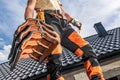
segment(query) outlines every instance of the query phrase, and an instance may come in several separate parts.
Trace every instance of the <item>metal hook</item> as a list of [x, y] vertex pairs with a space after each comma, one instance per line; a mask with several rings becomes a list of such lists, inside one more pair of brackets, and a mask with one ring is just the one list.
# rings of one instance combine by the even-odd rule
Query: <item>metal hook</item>
[[42, 36], [43, 39], [44, 37], [44, 31], [41, 24], [39, 19], [36, 19], [40, 28], [40, 29], [42, 33], [41, 37]]

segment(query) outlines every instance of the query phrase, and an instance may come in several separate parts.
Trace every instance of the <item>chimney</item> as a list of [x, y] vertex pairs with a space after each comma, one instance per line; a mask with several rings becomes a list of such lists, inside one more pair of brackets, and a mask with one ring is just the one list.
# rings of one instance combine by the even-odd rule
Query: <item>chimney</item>
[[105, 37], [107, 34], [108, 36], [108, 34], [101, 22], [94, 24], [94, 27], [97, 32], [99, 37]]

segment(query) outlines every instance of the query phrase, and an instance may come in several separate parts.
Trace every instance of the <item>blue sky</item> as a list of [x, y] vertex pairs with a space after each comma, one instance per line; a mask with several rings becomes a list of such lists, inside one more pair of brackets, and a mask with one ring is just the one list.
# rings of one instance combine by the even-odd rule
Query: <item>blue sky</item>
[[[61, 0], [62, 4], [63, 2], [63, 7], [66, 11], [70, 13], [71, 16], [77, 19], [78, 19], [78, 21], [82, 22], [83, 26], [81, 32], [80, 30], [80, 34], [84, 37], [85, 37], [92, 35], [97, 33], [93, 27], [94, 23], [101, 22], [104, 26], [106, 30], [109, 30], [118, 27], [120, 27], [120, 4], [119, 6], [120, 0]], [[12, 41], [13, 37], [13, 34], [17, 27], [18, 26], [24, 22], [24, 13], [27, 1], [28, 0], [0, 0], [0, 34], [0, 47], [2, 47], [4, 48], [0, 50], [0, 63], [6, 61], [8, 56]], [[73, 27], [76, 31], [78, 31], [77, 28]]]

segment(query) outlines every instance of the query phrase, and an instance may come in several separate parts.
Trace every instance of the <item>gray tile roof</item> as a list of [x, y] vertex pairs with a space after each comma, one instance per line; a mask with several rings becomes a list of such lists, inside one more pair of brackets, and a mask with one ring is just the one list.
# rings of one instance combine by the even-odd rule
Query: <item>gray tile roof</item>
[[115, 29], [107, 31], [109, 35], [108, 35], [104, 37], [98, 37], [98, 35], [94, 35], [90, 37], [86, 38], [86, 40], [88, 40], [94, 49], [96, 53], [98, 56], [104, 54], [112, 52], [120, 49], [120, 28], [115, 28]]
[[[47, 71], [45, 62], [44, 62], [41, 64], [40, 64], [32, 59], [28, 58], [29, 59], [23, 59], [17, 63], [17, 64], [16, 68], [12, 71], [9, 70], [10, 66], [8, 64], [8, 62], [7, 62], [0, 64], [0, 80], [13, 80], [30, 79], [34, 79], [34, 78], [43, 76], [46, 74], [46, 70]], [[97, 34], [92, 36], [90, 36], [86, 38], [85, 39], [90, 42], [90, 43], [94, 49], [98, 57], [101, 56], [109, 55], [111, 54], [116, 55], [112, 53], [116, 51], [120, 51], [120, 28], [116, 28], [108, 31], [107, 31], [109, 35], [108, 35], [105, 37], [98, 37], [98, 35]], [[79, 63], [81, 62], [81, 58], [78, 57], [65, 48], [63, 47], [62, 61], [62, 66], [67, 68], [67, 67], [71, 66], [71, 64]]]

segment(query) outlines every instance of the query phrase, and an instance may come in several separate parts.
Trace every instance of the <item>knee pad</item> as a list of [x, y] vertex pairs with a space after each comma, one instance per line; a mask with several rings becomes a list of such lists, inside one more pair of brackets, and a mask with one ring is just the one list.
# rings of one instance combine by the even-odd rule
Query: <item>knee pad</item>
[[80, 49], [84, 52], [82, 59], [83, 57], [83, 61], [84, 60], [91, 58], [97, 58], [96, 54], [92, 47], [88, 44], [89, 45], [86, 45]]
[[85, 61], [84, 66], [87, 74], [90, 80], [104, 80], [104, 78], [101, 67], [100, 67], [99, 63], [95, 62], [96, 61], [90, 62], [92, 61], [89, 60]]

